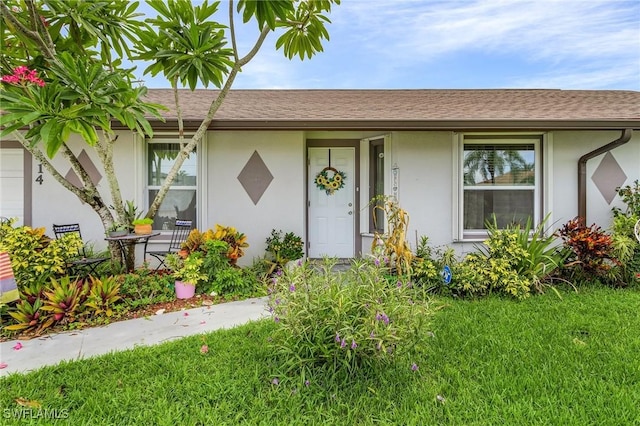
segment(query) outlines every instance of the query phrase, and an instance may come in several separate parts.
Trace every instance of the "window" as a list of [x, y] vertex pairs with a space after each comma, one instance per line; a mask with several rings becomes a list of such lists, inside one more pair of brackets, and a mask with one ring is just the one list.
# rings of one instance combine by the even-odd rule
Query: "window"
[[[168, 230], [172, 228], [176, 218], [192, 220], [196, 224], [197, 155], [195, 149], [185, 161], [173, 182], [154, 219], [153, 230]], [[173, 164], [180, 150], [180, 144], [170, 139], [154, 139], [148, 141], [147, 164], [148, 175], [147, 179], [148, 189], [148, 204], [152, 203]]]
[[[384, 157], [384, 138], [370, 140], [369, 158], [369, 201], [376, 197], [384, 195], [384, 168], [385, 164]], [[381, 233], [384, 232], [384, 212], [380, 209], [375, 210], [375, 219], [372, 205], [369, 212], [369, 228], [371, 233], [377, 232]]]
[[496, 221], [498, 228], [504, 228], [510, 224], [525, 224], [529, 218], [537, 223], [539, 207], [538, 192], [540, 184], [538, 175], [540, 136], [505, 137], [464, 135], [460, 168], [462, 175], [462, 208], [461, 217], [463, 238], [478, 238], [486, 235], [486, 223]]

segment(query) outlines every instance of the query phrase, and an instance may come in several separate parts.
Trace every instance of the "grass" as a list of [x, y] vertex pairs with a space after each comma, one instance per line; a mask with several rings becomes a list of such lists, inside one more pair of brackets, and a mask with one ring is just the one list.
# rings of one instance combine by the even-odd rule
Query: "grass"
[[[427, 331], [434, 333], [426, 349], [405, 356], [384, 369], [364, 371], [351, 377], [317, 372], [306, 386], [300, 377], [278, 377], [278, 363], [267, 343], [274, 324], [268, 320], [155, 346], [45, 368], [27, 375], [12, 375], [0, 380], [0, 408], [8, 425], [14, 412], [21, 409], [16, 398], [38, 402], [43, 410], [56, 410], [68, 415], [58, 423], [75, 425], [104, 424], [174, 425], [223, 424], [315, 424], [498, 425], [509, 424], [544, 425], [606, 425], [639, 424], [640, 415], [640, 291], [587, 288], [578, 293], [562, 292], [562, 299], [552, 292], [520, 302], [494, 297], [473, 301], [447, 299], [435, 301], [440, 307]], [[43, 422], [13, 419], [15, 425]], [[199, 352], [204, 343], [210, 348], [206, 355]], [[415, 372], [410, 368], [414, 362], [420, 368]], [[280, 385], [271, 383], [276, 376]]]

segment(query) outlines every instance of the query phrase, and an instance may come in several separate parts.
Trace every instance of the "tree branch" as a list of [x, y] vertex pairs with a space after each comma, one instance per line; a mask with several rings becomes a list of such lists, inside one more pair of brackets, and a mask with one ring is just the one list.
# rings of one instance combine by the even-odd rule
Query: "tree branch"
[[[55, 59], [55, 51], [51, 51], [50, 47], [44, 42], [40, 36], [37, 31], [33, 31], [26, 27], [18, 20], [15, 17], [3, 1], [0, 4], [0, 14], [14, 26], [16, 30], [20, 33], [26, 38], [33, 41], [37, 45], [38, 45], [44, 54], [50, 59]], [[29, 4], [30, 2], [26, 3]]]
[[232, 43], [232, 47], [234, 54], [235, 62], [237, 63], [239, 58], [238, 57], [238, 51], [237, 47], [235, 29], [233, 0], [229, 0], [229, 22], [230, 34]]
[[44, 44], [49, 46], [52, 53], [56, 54], [55, 53], [56, 50], [50, 35], [45, 26], [43, 17], [37, 13], [37, 10], [32, 0], [26, 0], [27, 5], [31, 12], [32, 17], [32, 21], [34, 29], [39, 35]]
[[180, 105], [179, 98], [179, 92], [177, 87], [178, 83], [178, 76], [176, 75], [171, 82], [173, 90], [174, 96], [174, 100], [176, 109], [178, 125], [180, 150], [184, 148], [184, 127], [182, 110]]
[[83, 184], [83, 188], [81, 190], [84, 195], [83, 200], [92, 206], [101, 208], [105, 206], [103, 201], [99, 192], [91, 180], [90, 176], [79, 162], [78, 158], [75, 155], [70, 149], [66, 143], [62, 143], [62, 154], [69, 162], [73, 170], [77, 175]]
[[49, 161], [44, 153], [35, 147], [31, 145], [29, 141], [25, 138], [21, 132], [15, 131], [12, 134], [28, 152], [32, 154], [38, 161], [44, 165], [44, 167], [53, 177], [57, 181], [64, 187], [71, 192], [76, 195], [79, 199], [84, 200], [84, 194], [80, 189], [73, 185], [63, 176], [59, 173]]
[[[183, 146], [173, 165], [167, 175], [163, 184], [156, 195], [147, 213], [146, 217], [153, 218], [159, 208], [161, 203], [184, 162], [189, 155], [203, 138], [208, 128], [231, 88], [236, 77], [242, 66], [249, 62], [258, 52], [271, 29], [265, 27], [259, 36], [254, 46], [247, 55], [237, 60], [231, 70], [223, 87], [216, 98], [211, 104], [206, 117], [201, 123], [196, 132], [187, 145]], [[234, 53], [237, 59], [237, 50]]]

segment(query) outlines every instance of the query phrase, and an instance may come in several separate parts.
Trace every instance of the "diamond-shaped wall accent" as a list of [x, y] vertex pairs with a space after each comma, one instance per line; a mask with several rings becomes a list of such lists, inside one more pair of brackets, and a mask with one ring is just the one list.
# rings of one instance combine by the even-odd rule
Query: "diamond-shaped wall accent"
[[238, 176], [239, 181], [255, 205], [256, 205], [270, 184], [273, 179], [273, 176], [256, 150], [252, 155]]
[[617, 194], [616, 189], [617, 188], [623, 185], [627, 178], [627, 176], [614, 157], [610, 152], [607, 152], [602, 160], [592, 175], [592, 180], [609, 205], [611, 203]]
[[[102, 178], [102, 176], [86, 152], [83, 149], [78, 158], [78, 160], [88, 174], [93, 184], [96, 185], [99, 183]], [[70, 168], [64, 178], [73, 185], [81, 189], [84, 187], [80, 179], [74, 171]]]

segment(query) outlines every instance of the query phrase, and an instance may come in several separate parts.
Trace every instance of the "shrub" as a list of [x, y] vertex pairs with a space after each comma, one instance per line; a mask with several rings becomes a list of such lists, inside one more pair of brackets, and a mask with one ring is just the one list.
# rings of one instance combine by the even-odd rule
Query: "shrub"
[[399, 280], [391, 284], [382, 276], [386, 269], [376, 266], [373, 262], [365, 260], [354, 261], [350, 269], [343, 272], [331, 272], [336, 260], [325, 259], [316, 269], [310, 261], [300, 262], [300, 265], [289, 270], [279, 272], [279, 276], [274, 277], [269, 300], [269, 307], [277, 326], [271, 343], [282, 358], [283, 374], [298, 372], [305, 374], [315, 368], [324, 368], [332, 372], [345, 371], [352, 374], [357, 368], [366, 368], [390, 361], [397, 353], [420, 343], [422, 337], [420, 333], [422, 324], [429, 318], [430, 312], [426, 303], [413, 303], [413, 289]]
[[640, 220], [640, 184], [637, 179], [633, 186], [629, 186], [618, 188], [617, 192], [621, 199], [627, 206], [625, 210], [617, 208], [613, 208], [612, 241], [614, 257], [619, 260], [619, 276], [621, 283], [627, 284], [636, 283], [640, 283], [640, 243], [636, 238], [634, 231], [635, 224]]
[[245, 255], [242, 249], [249, 246], [246, 240], [246, 236], [242, 233], [238, 232], [234, 227], [227, 227], [216, 224], [215, 230], [209, 230], [202, 232], [196, 229], [192, 230], [182, 246], [183, 257], [185, 257], [190, 253], [196, 251], [206, 251], [206, 243], [210, 240], [216, 240], [225, 242], [228, 248], [226, 255], [231, 264], [237, 264], [237, 259]]
[[633, 215], [640, 218], [640, 181], [635, 179], [633, 186], [629, 185], [617, 189], [617, 192], [621, 199], [627, 206], [625, 212], [618, 208], [613, 208], [614, 215], [623, 214], [629, 215]]
[[208, 240], [205, 244], [205, 253], [202, 271], [208, 277], [202, 284], [201, 291], [207, 293], [214, 293], [217, 295], [239, 295], [243, 296], [252, 294], [256, 289], [258, 282], [256, 277], [251, 274], [246, 274], [243, 270], [236, 266], [231, 264], [230, 259], [226, 256], [229, 250], [228, 245], [225, 241], [217, 240]]
[[420, 238], [412, 265], [412, 278], [417, 284], [427, 292], [452, 295], [452, 282], [445, 282], [443, 274], [445, 266], [449, 267], [450, 271], [455, 271], [459, 262], [454, 249], [451, 247], [432, 249], [428, 244], [428, 238], [424, 236]]
[[411, 269], [412, 273], [411, 277], [414, 282], [425, 288], [436, 288], [442, 281], [442, 277], [440, 273], [441, 269], [432, 258], [432, 252], [431, 248], [428, 244], [428, 237], [422, 235], [416, 249], [416, 253], [412, 260]]
[[291, 232], [289, 232], [282, 236], [282, 231], [273, 229], [270, 236], [266, 240], [266, 251], [272, 262], [271, 272], [279, 268], [283, 268], [288, 262], [302, 258], [304, 255], [302, 238]]
[[487, 246], [486, 252], [481, 250], [467, 255], [462, 263], [458, 265], [454, 274], [454, 281], [456, 289], [461, 294], [479, 296], [494, 292], [505, 293], [519, 299], [524, 299], [530, 295], [531, 281], [517, 272], [517, 266], [520, 257], [526, 257], [526, 251], [517, 244], [517, 234], [512, 231], [501, 230], [492, 234], [486, 242]]
[[544, 236], [544, 229], [545, 219], [534, 231], [529, 219], [523, 228], [518, 224], [511, 225], [504, 229], [498, 229], [495, 221], [487, 226], [489, 237], [485, 242], [485, 246], [478, 247], [478, 251], [467, 255], [463, 262], [457, 265], [454, 277], [456, 289], [462, 294], [481, 295], [495, 291], [507, 294], [519, 299], [523, 299], [529, 296], [532, 288], [542, 292], [542, 285], [563, 263], [565, 254], [553, 247], [555, 239], [554, 235]]
[[568, 222], [558, 230], [558, 235], [562, 238], [566, 255], [566, 262], [562, 269], [563, 275], [568, 279], [580, 281], [590, 281], [595, 278], [607, 283], [617, 283], [615, 268], [619, 263], [615, 257], [612, 237], [596, 225], [586, 226], [581, 219], [576, 218]]
[[76, 234], [71, 234], [59, 239], [53, 240], [45, 235], [45, 228], [37, 228], [33, 229], [27, 226], [13, 228], [11, 222], [0, 225], [2, 238], [0, 242], [0, 251], [8, 252], [11, 259], [11, 263], [19, 290], [24, 286], [30, 285], [35, 282], [40, 287], [45, 286], [51, 278], [63, 275], [66, 271], [66, 260], [77, 255], [78, 249], [82, 243]]

